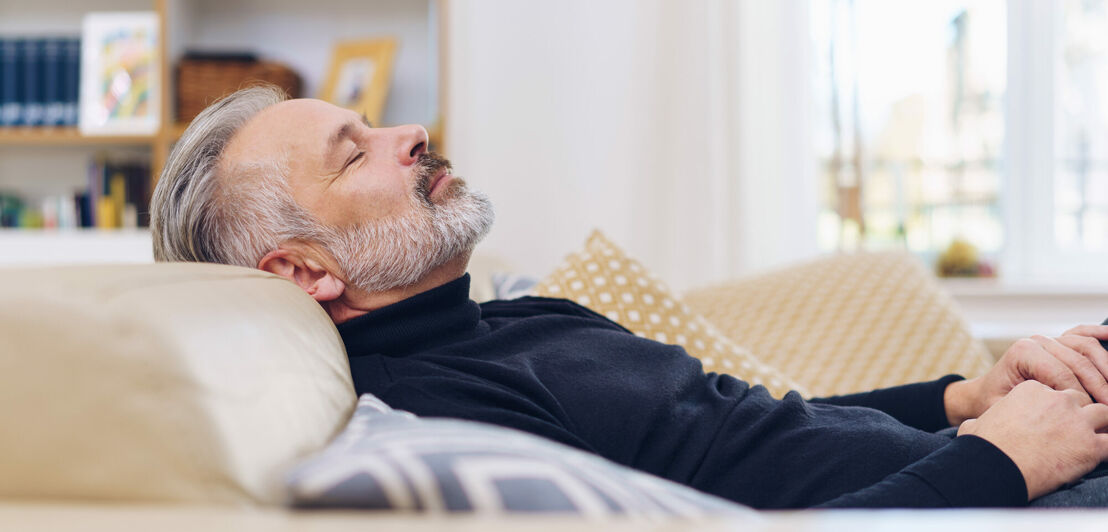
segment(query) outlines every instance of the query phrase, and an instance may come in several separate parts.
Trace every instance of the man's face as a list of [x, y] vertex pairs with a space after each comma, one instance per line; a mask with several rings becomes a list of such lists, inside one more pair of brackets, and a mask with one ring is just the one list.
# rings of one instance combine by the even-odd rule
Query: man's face
[[464, 252], [468, 253], [492, 223], [491, 206], [483, 195], [468, 189], [462, 180], [451, 175], [448, 161], [427, 151], [427, 133], [420, 125], [372, 129], [359, 114], [318, 100], [291, 100], [269, 107], [253, 118], [233, 137], [223, 154], [225, 164], [245, 164], [264, 161], [283, 161], [287, 171], [288, 187], [295, 202], [321, 222], [330, 236], [323, 243], [334, 256], [350, 284], [371, 292], [412, 284], [433, 269]]
[[[414, 125], [373, 129], [356, 113], [319, 100], [297, 99], [280, 103], [264, 110], [246, 124], [233, 138], [224, 153], [225, 159], [237, 162], [284, 160], [288, 169], [288, 184], [295, 201], [326, 225], [337, 227], [401, 215], [408, 207], [410, 193], [417, 184], [415, 170], [419, 155], [427, 151], [427, 133], [422, 127]], [[452, 179], [447, 175], [437, 182], [433, 195], [439, 194]]]

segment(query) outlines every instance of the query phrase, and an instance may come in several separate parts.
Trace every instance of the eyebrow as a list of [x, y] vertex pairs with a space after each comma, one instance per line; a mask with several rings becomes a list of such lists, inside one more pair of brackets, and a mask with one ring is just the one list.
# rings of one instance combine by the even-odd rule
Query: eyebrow
[[[339, 127], [331, 136], [328, 141], [327, 155], [330, 159], [333, 155], [335, 150], [345, 139], [349, 139], [358, 125], [355, 121], [348, 121]], [[371, 128], [374, 127], [364, 114], [361, 116], [363, 124]]]

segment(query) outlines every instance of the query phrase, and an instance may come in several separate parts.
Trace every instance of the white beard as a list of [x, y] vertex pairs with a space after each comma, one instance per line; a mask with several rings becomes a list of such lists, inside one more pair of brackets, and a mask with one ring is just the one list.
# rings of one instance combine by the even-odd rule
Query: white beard
[[326, 244], [347, 277], [345, 281], [350, 285], [370, 293], [374, 293], [415, 284], [437, 268], [464, 253], [470, 253], [476, 245], [489, 231], [494, 219], [492, 204], [485, 194], [469, 188], [457, 177], [442, 194], [441, 203], [433, 203], [417, 189], [412, 191], [409, 208], [403, 215], [339, 228], [331, 228], [327, 231]]

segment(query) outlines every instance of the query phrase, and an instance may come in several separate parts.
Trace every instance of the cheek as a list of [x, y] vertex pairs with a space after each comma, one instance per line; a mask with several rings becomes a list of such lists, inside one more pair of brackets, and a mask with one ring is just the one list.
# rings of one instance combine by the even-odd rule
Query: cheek
[[362, 222], [397, 216], [407, 211], [410, 207], [410, 192], [399, 187], [384, 187], [380, 186], [368, 187], [347, 186], [335, 190], [336, 194], [331, 195], [325, 206], [331, 213], [334, 218], [333, 223], [341, 224]]

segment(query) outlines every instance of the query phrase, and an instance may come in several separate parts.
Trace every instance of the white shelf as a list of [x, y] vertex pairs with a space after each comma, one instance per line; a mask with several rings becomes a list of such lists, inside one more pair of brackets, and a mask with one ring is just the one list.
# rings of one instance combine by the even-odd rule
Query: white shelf
[[1026, 298], [1067, 296], [1081, 298], [1101, 298], [1108, 295], [1108, 284], [1103, 279], [1086, 281], [1070, 280], [1017, 281], [991, 278], [947, 278], [941, 280], [942, 285], [956, 297]]
[[952, 295], [962, 309], [974, 336], [984, 340], [997, 355], [1014, 340], [1036, 334], [1055, 336], [1078, 324], [1096, 324], [1108, 317], [1108, 286], [1102, 282], [1084, 283], [1071, 283], [999, 280], [995, 279], [943, 279], [942, 284]]
[[153, 263], [152, 243], [150, 232], [144, 229], [124, 230], [69, 229], [51, 230], [1, 229], [0, 234], [0, 266], [39, 266], [63, 264], [98, 263]]

